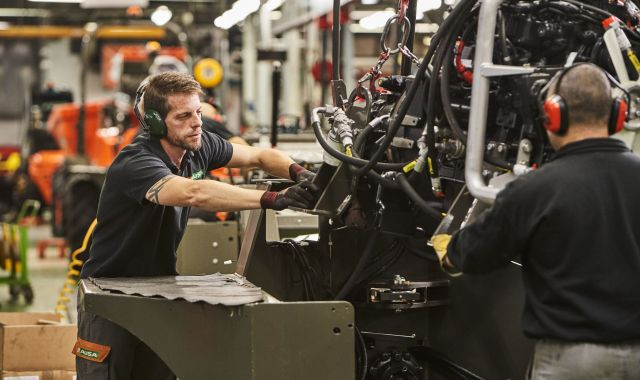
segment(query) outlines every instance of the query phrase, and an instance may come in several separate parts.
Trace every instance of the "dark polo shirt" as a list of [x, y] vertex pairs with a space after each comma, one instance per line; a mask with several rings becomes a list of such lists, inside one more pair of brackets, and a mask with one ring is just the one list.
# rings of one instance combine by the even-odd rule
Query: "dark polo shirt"
[[118, 154], [108, 171], [101, 193], [97, 215], [98, 223], [94, 232], [90, 255], [81, 272], [81, 278], [96, 277], [118, 277], [175, 275], [176, 250], [182, 238], [189, 214], [190, 208], [157, 205], [146, 200], [145, 195], [150, 188], [161, 179], [171, 174], [193, 179], [203, 179], [207, 171], [221, 167], [227, 164], [232, 157], [232, 145], [215, 134], [203, 131], [202, 138], [202, 146], [198, 151], [186, 153], [179, 168], [173, 164], [161, 146], [158, 139], [149, 137], [146, 133], [139, 136]]

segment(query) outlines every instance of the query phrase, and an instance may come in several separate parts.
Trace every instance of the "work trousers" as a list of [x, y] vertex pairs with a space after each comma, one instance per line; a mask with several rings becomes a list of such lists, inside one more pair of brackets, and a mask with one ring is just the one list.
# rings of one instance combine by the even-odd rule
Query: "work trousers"
[[162, 360], [145, 344], [127, 330], [116, 324], [97, 315], [78, 310], [78, 337], [82, 340], [103, 346], [111, 347], [109, 353], [102, 362], [95, 362], [82, 357], [76, 357], [77, 380], [176, 380], [175, 376]]
[[536, 342], [534, 356], [532, 362], [530, 380], [634, 380], [640, 379], [640, 341], [607, 344], [567, 342], [547, 339], [543, 339]]

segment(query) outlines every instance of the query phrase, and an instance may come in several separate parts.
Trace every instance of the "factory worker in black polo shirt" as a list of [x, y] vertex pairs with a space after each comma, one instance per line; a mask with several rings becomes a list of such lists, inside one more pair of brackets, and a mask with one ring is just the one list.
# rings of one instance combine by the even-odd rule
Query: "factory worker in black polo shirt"
[[[218, 136], [202, 129], [200, 95], [200, 86], [190, 75], [174, 72], [165, 72], [147, 78], [139, 88], [135, 106], [137, 111], [140, 102], [144, 104], [144, 127], [146, 131], [120, 152], [108, 170], [101, 194], [89, 258], [82, 269], [81, 278], [96, 277], [123, 277], [176, 275], [176, 251], [184, 232], [191, 206], [213, 211], [232, 211], [262, 208], [281, 210], [288, 207], [310, 208], [314, 200], [313, 175], [279, 151], [232, 144]], [[123, 328], [96, 315], [79, 310], [77, 348], [84, 348], [73, 352], [99, 352], [98, 357], [84, 357], [78, 354], [76, 360], [78, 378], [83, 380], [124, 379], [176, 379], [170, 369], [142, 342]], [[207, 172], [223, 166], [234, 167], [258, 167], [276, 176], [294, 180], [297, 184], [279, 192], [273, 192], [241, 188], [204, 178]]]
[[445, 270], [451, 273], [481, 273], [509, 265], [510, 260], [520, 256], [526, 293], [522, 324], [525, 335], [537, 340], [529, 378], [539, 380], [605, 379], [609, 380], [640, 379], [640, 158], [631, 152], [623, 142], [607, 136], [622, 129], [625, 117], [626, 99], [612, 97], [613, 79], [595, 65], [582, 63], [563, 70], [550, 83], [548, 94], [541, 96], [541, 106], [547, 119], [545, 126], [552, 146], [556, 151], [554, 158], [539, 169], [518, 178], [500, 192], [491, 208], [452, 236], [438, 234], [431, 239]]

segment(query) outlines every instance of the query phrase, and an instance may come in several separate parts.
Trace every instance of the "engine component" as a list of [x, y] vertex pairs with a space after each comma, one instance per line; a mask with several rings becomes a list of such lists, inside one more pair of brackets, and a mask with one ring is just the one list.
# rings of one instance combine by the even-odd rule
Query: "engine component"
[[369, 371], [374, 380], [419, 380], [423, 378], [424, 369], [409, 352], [402, 352], [396, 349], [396, 350], [385, 352], [381, 355], [377, 361], [373, 363]]

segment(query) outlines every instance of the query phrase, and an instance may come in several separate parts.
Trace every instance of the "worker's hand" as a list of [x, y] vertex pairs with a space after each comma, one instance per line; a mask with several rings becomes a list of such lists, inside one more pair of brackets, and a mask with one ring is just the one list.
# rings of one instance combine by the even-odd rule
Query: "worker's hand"
[[445, 258], [447, 251], [448, 246], [451, 239], [451, 235], [447, 234], [440, 234], [434, 235], [431, 239], [431, 243], [436, 253], [441, 264]]
[[307, 182], [312, 183], [315, 176], [315, 173], [308, 170], [296, 163], [294, 163], [289, 166], [289, 174], [291, 179], [298, 183]]
[[442, 269], [448, 274], [454, 276], [462, 274], [455, 270], [452, 264], [448, 259], [447, 254], [447, 250], [451, 239], [451, 235], [447, 234], [437, 234], [432, 237], [430, 241], [437, 255]]
[[261, 207], [267, 209], [282, 210], [286, 208], [292, 207], [304, 209], [312, 209], [314, 205], [315, 195], [317, 188], [312, 184], [308, 182], [302, 182], [304, 183], [297, 184], [279, 192], [266, 191], [262, 196], [260, 201]]

